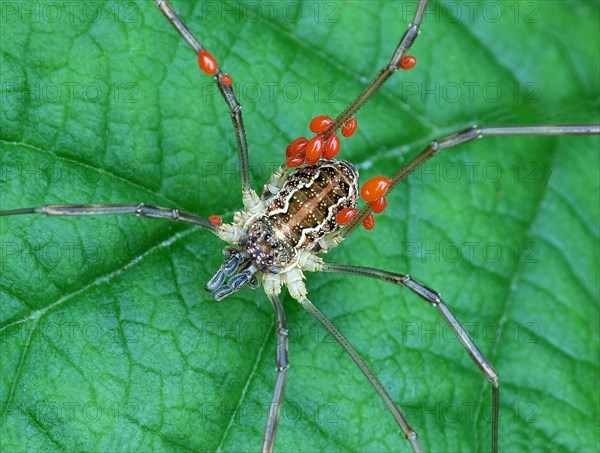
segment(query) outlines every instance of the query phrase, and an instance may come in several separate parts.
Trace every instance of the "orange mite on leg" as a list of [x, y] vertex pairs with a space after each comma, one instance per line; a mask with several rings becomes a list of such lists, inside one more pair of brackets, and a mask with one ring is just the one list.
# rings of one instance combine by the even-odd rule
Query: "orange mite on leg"
[[335, 121], [330, 117], [325, 115], [321, 115], [314, 118], [310, 121], [309, 127], [312, 132], [319, 134], [326, 131]]
[[202, 71], [209, 75], [214, 75], [218, 69], [218, 65], [216, 60], [213, 55], [208, 52], [204, 50], [198, 53], [198, 63]]
[[306, 161], [307, 165], [314, 165], [320, 158], [323, 151], [323, 138], [320, 136], [316, 136], [311, 138], [306, 145], [305, 151]]
[[332, 159], [339, 153], [340, 147], [340, 140], [336, 133], [329, 138], [325, 144], [325, 148], [323, 152], [323, 158], [328, 159]]
[[414, 68], [417, 62], [416, 58], [413, 56], [406, 56], [401, 59], [401, 60], [398, 66], [400, 68], [404, 70], [408, 70]]
[[369, 214], [363, 221], [362, 223], [365, 229], [368, 230], [368, 231], [373, 229], [375, 225], [375, 220], [372, 214]]
[[219, 226], [222, 224], [222, 220], [220, 216], [216, 215], [212, 215], [208, 217], [208, 221], [213, 224]]
[[343, 226], [346, 225], [351, 222], [354, 217], [355, 217], [358, 210], [355, 208], [351, 207], [347, 207], [343, 209], [336, 215], [336, 221], [339, 225]]
[[298, 137], [289, 144], [286, 149], [286, 157], [298, 155], [303, 155], [308, 141], [307, 137]]
[[361, 191], [361, 196], [363, 200], [370, 203], [374, 202], [385, 195], [390, 188], [391, 180], [384, 176], [377, 176], [370, 179], [362, 186]]
[[387, 205], [387, 200], [385, 196], [383, 196], [370, 203], [372, 211], [378, 214], [382, 212], [386, 209]]
[[231, 87], [233, 83], [232, 77], [227, 74], [223, 74], [220, 76], [220, 80], [223, 85], [227, 87]]
[[348, 138], [349, 137], [350, 137], [356, 132], [358, 125], [357, 121], [355, 117], [353, 117], [346, 121], [343, 125], [341, 131], [343, 136]]

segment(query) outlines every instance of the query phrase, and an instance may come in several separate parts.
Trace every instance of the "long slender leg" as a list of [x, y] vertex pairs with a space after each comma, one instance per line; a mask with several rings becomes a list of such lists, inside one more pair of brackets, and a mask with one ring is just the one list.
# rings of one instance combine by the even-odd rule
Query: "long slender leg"
[[[234, 130], [236, 135], [240, 165], [242, 188], [244, 199], [255, 201], [250, 186], [249, 171], [248, 149], [241, 109], [242, 108], [233, 91], [230, 78], [224, 74], [218, 64], [214, 75], [214, 79], [223, 97], [229, 108]], [[197, 54], [206, 50], [185, 24], [169, 3], [165, 0], [154, 0], [158, 8], [177, 31]]]
[[143, 204], [84, 204], [80, 205], [48, 205], [39, 207], [8, 210], [0, 211], [0, 216], [7, 216], [29, 214], [44, 214], [48, 216], [83, 216], [106, 215], [115, 215], [134, 214], [141, 217], [166, 220], [187, 223], [202, 227], [218, 235], [221, 229], [220, 227], [213, 224], [206, 219], [195, 215], [179, 211], [178, 209], [166, 208]]
[[[600, 125], [553, 125], [531, 126], [485, 127], [474, 126], [468, 128], [443, 138], [433, 141], [423, 150], [408, 162], [396, 173], [392, 176], [389, 192], [419, 166], [443, 150], [463, 144], [479, 138], [495, 136], [542, 135], [595, 135], [600, 134]], [[341, 239], [345, 239], [358, 227], [371, 211], [371, 206], [367, 203], [356, 215], [352, 221], [340, 231]]]
[[333, 272], [351, 274], [369, 277], [386, 281], [398, 285], [404, 286], [435, 307], [457, 336], [467, 352], [492, 386], [492, 452], [496, 453], [498, 449], [499, 390], [499, 379], [498, 374], [473, 341], [457, 319], [442, 299], [439, 293], [416, 281], [409, 276], [366, 267], [324, 263], [321, 270], [325, 272]]
[[330, 127], [324, 135], [325, 140], [328, 138], [359, 110], [386, 81], [389, 77], [399, 69], [399, 63], [409, 50], [418, 36], [421, 23], [429, 0], [419, 0], [415, 13], [411, 22], [402, 36], [389, 62], [382, 67], [369, 84], [349, 106], [341, 113], [336, 117], [335, 121]]
[[268, 296], [274, 308], [277, 326], [277, 339], [276, 362], [277, 377], [269, 410], [269, 412], [264, 434], [262, 449], [263, 453], [272, 451], [275, 439], [285, 387], [287, 372], [289, 366], [288, 353], [288, 331], [283, 307], [276, 293], [270, 293]]
[[402, 431], [409, 442], [414, 452], [422, 452], [423, 450], [416, 432], [411, 427], [405, 417], [395, 404], [381, 383], [362, 358], [353, 347], [325, 315], [304, 296], [301, 296], [298, 300], [305, 309], [330, 333], [350, 356], [362, 372], [379, 395], [396, 421]]

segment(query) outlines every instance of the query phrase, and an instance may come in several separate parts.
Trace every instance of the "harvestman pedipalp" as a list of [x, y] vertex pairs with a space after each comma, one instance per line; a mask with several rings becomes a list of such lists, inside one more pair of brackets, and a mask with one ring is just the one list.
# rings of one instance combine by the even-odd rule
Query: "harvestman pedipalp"
[[[321, 263], [317, 257], [308, 254], [306, 258], [314, 259], [315, 263], [304, 262], [301, 270], [352, 273], [381, 279], [407, 287], [436, 307], [452, 327], [471, 356], [488, 379], [493, 382], [494, 419], [492, 430], [492, 450], [497, 451], [498, 389], [496, 373], [436, 293], [407, 276], [361, 267], [327, 264]], [[52, 216], [100, 215], [105, 214], [134, 214], [145, 217], [184, 222], [203, 227], [238, 246], [240, 231], [231, 225], [216, 225], [206, 219], [176, 210], [143, 205], [92, 205], [62, 206], [50, 206], [3, 211], [1, 215], [41, 213]], [[599, 126], [528, 126], [524, 127], [471, 128], [434, 142], [392, 177], [386, 190], [390, 190], [419, 165], [440, 151], [483, 136], [537, 134], [599, 134]], [[240, 107], [230, 86], [230, 79], [216, 66], [210, 67], [214, 62], [205, 54], [205, 68], [214, 73], [218, 86], [230, 109], [238, 143], [241, 169], [244, 210], [241, 216], [245, 222], [244, 214], [258, 214], [263, 212], [262, 199], [250, 188], [248, 172], [248, 153]], [[272, 450], [283, 394], [287, 370], [287, 338], [284, 312], [278, 297], [280, 281], [275, 281], [264, 272], [262, 276], [263, 284], [270, 285], [267, 292], [275, 310], [278, 327], [277, 362], [278, 372], [273, 399], [265, 433], [264, 450]], [[357, 353], [337, 330], [305, 296], [303, 286], [298, 280], [284, 280], [299, 301], [340, 343], [355, 361], [380, 395], [416, 451], [421, 450], [417, 437], [380, 383]], [[335, 122], [323, 133], [324, 141], [328, 139], [353, 116], [356, 112], [398, 67], [416, 38], [427, 1], [421, 1], [413, 22], [404, 35], [390, 61], [351, 106], [336, 118]], [[234, 251], [210, 282], [209, 287], [218, 299], [225, 297], [246, 284], [255, 284], [256, 271], [251, 265], [231, 279], [227, 285], [223, 285], [225, 277], [235, 272], [245, 259]], [[204, 49], [166, 2], [157, 1], [159, 8], [195, 51], [200, 54]], [[371, 209], [368, 203], [339, 234], [332, 235], [319, 251], [325, 251], [336, 246], [366, 219]], [[286, 176], [282, 171], [275, 174], [271, 181], [272, 192], [278, 192]], [[269, 199], [275, 194], [267, 192], [264, 198]], [[234, 223], [241, 225], [239, 217]]]

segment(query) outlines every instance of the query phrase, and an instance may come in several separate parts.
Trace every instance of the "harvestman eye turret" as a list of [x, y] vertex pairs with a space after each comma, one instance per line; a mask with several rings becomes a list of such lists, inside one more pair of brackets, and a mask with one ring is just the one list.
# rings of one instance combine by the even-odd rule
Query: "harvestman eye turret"
[[[218, 215], [206, 218], [174, 209], [138, 204], [51, 205], [0, 211], [0, 215], [43, 214], [50, 216], [82, 216], [134, 214], [143, 217], [186, 223], [206, 229], [228, 243], [224, 261], [205, 286], [216, 300], [222, 300], [246, 285], [255, 288], [262, 286], [274, 309], [277, 329], [276, 364], [277, 375], [264, 435], [262, 451], [272, 451], [282, 404], [288, 368], [288, 333], [283, 306], [279, 297], [282, 286], [330, 333], [351, 357], [383, 401], [415, 452], [422, 451], [418, 436], [378, 379], [350, 343], [307, 297], [304, 272], [330, 272], [352, 274], [378, 279], [406, 287], [437, 309], [487, 380], [491, 383], [492, 397], [491, 450], [498, 452], [499, 376], [444, 302], [438, 293], [409, 276], [366, 267], [326, 263], [321, 256], [339, 245], [362, 224], [369, 231], [375, 226], [374, 213], [379, 214], [387, 208], [386, 195], [415, 169], [442, 151], [476, 139], [490, 136], [600, 134], [600, 125], [555, 125], [499, 127], [471, 127], [433, 142], [390, 177], [379, 176], [366, 181], [359, 190], [359, 174], [353, 163], [335, 159], [342, 148], [338, 130], [345, 139], [351, 137], [358, 127], [355, 114], [397, 69], [410, 70], [416, 65], [416, 58], [407, 54], [418, 35], [428, 0], [420, 0], [413, 18], [390, 59], [354, 101], [338, 117], [318, 116], [309, 123], [315, 137], [299, 137], [287, 146], [285, 162], [270, 178], [260, 196], [250, 187], [248, 149], [241, 107], [234, 94], [232, 78], [221, 69], [213, 55], [205, 49], [166, 0], [155, 0], [157, 7], [196, 53], [201, 70], [213, 77], [229, 109], [237, 141], [241, 175], [243, 209], [235, 213], [233, 223], [223, 223]], [[359, 209], [359, 197], [365, 202]]]

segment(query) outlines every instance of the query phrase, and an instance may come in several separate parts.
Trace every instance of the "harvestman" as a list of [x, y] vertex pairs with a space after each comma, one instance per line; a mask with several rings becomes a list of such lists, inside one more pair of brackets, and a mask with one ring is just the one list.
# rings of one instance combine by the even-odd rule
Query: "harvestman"
[[[492, 386], [492, 452], [498, 452], [499, 380], [497, 373], [438, 294], [409, 276], [366, 267], [326, 263], [318, 256], [337, 246], [361, 224], [372, 229], [372, 211], [381, 212], [385, 207], [385, 195], [416, 168], [441, 151], [485, 136], [584, 134], [600, 134], [600, 125], [557, 125], [501, 127], [472, 127], [432, 142], [390, 178], [376, 177], [366, 183], [360, 193], [366, 204], [358, 211], [358, 175], [352, 164], [332, 159], [340, 148], [336, 133], [341, 127], [343, 135], [351, 135], [357, 126], [353, 116], [398, 68], [409, 69], [415, 62], [407, 53], [417, 37], [428, 0], [420, 0], [411, 24], [407, 28], [388, 63], [383, 67], [359, 96], [334, 120], [324, 117], [314, 118], [310, 128], [318, 135], [310, 140], [295, 141], [290, 146], [286, 163], [272, 175], [260, 197], [250, 186], [248, 152], [240, 105], [233, 92], [231, 77], [223, 72], [215, 60], [192, 34], [167, 1], [154, 0], [158, 7], [173, 26], [198, 55], [201, 69], [212, 76], [230, 110], [237, 141], [241, 172], [243, 210], [235, 214], [232, 224], [221, 224], [219, 218], [204, 218], [174, 209], [138, 204], [51, 205], [0, 211], [0, 216], [40, 213], [50, 216], [77, 216], [133, 214], [143, 217], [187, 223], [204, 228], [230, 244], [225, 250], [226, 259], [205, 287], [219, 301], [247, 285], [253, 288], [262, 285], [274, 309], [277, 327], [276, 366], [277, 376], [265, 430], [262, 451], [272, 451], [283, 398], [288, 366], [288, 331], [283, 307], [278, 296], [284, 284], [291, 294], [337, 341], [351, 357], [382, 399], [415, 452], [423, 451], [418, 436], [375, 375], [347, 340], [307, 297], [303, 271], [319, 271], [361, 275], [404, 286], [435, 307], [457, 336], [467, 352]], [[313, 197], [301, 201], [322, 211], [314, 217], [296, 201], [299, 196]], [[320, 189], [314, 192], [309, 186], [313, 183]], [[343, 187], [342, 192], [335, 192], [335, 185]], [[288, 175], [288, 169], [298, 167]]]

